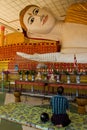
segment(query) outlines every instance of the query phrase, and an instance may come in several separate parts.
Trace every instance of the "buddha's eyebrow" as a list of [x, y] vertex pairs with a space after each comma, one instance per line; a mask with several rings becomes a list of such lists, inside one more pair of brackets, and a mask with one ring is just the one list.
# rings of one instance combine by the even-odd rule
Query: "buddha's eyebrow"
[[27, 13], [31, 16], [32, 16], [32, 13]]

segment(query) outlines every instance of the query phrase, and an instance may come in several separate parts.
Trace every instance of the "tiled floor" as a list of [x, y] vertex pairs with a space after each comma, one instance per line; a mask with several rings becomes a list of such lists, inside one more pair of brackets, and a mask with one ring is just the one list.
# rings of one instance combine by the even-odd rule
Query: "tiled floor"
[[[44, 98], [40, 98], [28, 96], [21, 96], [21, 101], [30, 105], [37, 105], [48, 104], [49, 102], [49, 100], [45, 99], [44, 101]], [[6, 96], [5, 100], [5, 104], [11, 103], [16, 101], [15, 100], [15, 99], [13, 94], [11, 93], [7, 93]], [[26, 126], [22, 126], [23, 130], [38, 130], [38, 129], [31, 127]], [[87, 110], [87, 105], [86, 107], [86, 112]]]
[[[44, 102], [44, 104], [49, 103], [49, 100], [44, 100], [43, 98], [39, 98], [27, 96], [21, 96], [21, 101], [25, 103], [28, 103], [30, 105], [42, 105]], [[15, 99], [13, 94], [7, 93], [6, 96], [5, 100], [5, 104], [11, 103], [16, 101], [15, 100]], [[32, 127], [22, 126], [23, 130], [37, 130], [37, 129]]]

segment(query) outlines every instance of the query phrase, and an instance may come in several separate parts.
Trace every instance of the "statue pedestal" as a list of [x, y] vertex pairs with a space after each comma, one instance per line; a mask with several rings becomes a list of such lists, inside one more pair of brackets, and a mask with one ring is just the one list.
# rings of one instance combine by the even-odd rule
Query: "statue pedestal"
[[78, 98], [77, 96], [76, 101], [78, 105], [78, 113], [81, 114], [85, 114], [86, 112], [87, 99], [87, 98], [79, 97]]
[[14, 93], [15, 98], [15, 102], [21, 102], [21, 97], [20, 99], [21, 93], [16, 91]]

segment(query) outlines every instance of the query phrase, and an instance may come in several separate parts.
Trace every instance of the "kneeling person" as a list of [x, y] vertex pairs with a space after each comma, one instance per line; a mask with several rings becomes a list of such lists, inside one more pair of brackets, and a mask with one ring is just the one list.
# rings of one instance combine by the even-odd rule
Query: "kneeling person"
[[71, 119], [70, 121], [69, 117], [67, 113], [67, 110], [69, 110], [69, 104], [67, 98], [66, 98], [63, 96], [64, 88], [61, 86], [57, 88], [59, 89], [57, 90], [58, 94], [52, 97], [51, 101], [52, 109], [53, 114], [51, 118], [52, 123], [58, 127], [64, 127], [70, 124], [71, 123]]

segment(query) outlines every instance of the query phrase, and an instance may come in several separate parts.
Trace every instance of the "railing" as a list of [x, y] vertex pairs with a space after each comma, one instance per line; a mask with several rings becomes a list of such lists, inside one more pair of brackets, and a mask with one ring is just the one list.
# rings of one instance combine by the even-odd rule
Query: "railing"
[[[86, 84], [84, 83], [77, 84], [73, 83], [68, 84], [66, 83], [52, 83], [40, 81], [33, 81], [35, 82], [29, 81], [25, 81], [15, 80], [15, 90], [19, 91], [24, 92], [24, 90], [25, 88], [25, 90], [28, 89], [29, 89], [29, 92], [32, 93], [33, 91], [33, 95], [37, 93], [39, 92], [37, 91], [41, 92], [38, 94], [51, 95], [57, 93], [57, 90], [56, 92], [55, 89], [58, 90], [56, 89], [60, 86], [62, 86], [66, 89], [70, 90], [70, 92], [68, 92], [69, 97], [70, 96], [72, 96], [73, 95], [73, 91], [71, 90], [75, 90], [74, 93], [74, 96], [78, 96], [80, 94], [81, 96], [81, 93], [78, 93], [83, 90], [84, 90], [84, 92], [83, 96], [86, 96], [87, 94], [87, 82]], [[35, 90], [35, 87], [38, 86], [38, 91]], [[23, 88], [23, 84], [24, 85], [24, 89]], [[28, 84], [28, 88], [27, 86]], [[66, 95], [67, 95], [67, 94], [64, 94]]]

